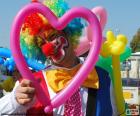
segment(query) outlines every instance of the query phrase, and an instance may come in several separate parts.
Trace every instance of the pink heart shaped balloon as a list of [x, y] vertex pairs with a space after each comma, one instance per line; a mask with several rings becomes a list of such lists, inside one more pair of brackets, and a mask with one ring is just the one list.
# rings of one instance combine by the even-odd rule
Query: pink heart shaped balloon
[[[58, 107], [62, 104], [76, 91], [86, 78], [89, 73], [93, 68], [98, 58], [99, 51], [101, 46], [102, 36], [102, 34], [99, 22], [96, 16], [91, 11], [87, 9], [82, 7], [76, 8], [74, 8], [70, 10], [60, 18], [59, 19], [54, 15], [50, 9], [43, 5], [39, 3], [31, 3], [23, 8], [21, 9], [17, 15], [14, 20], [11, 31], [11, 36], [10, 34], [11, 39], [10, 43], [13, 56], [17, 66], [20, 72], [23, 77], [32, 81], [33, 81], [33, 84], [36, 90], [36, 94], [39, 101], [45, 106], [48, 106], [45, 108], [45, 112], [51, 111], [53, 107], [54, 108]], [[90, 51], [88, 56], [86, 60], [83, 65], [78, 72], [71, 81], [69, 85], [63, 90], [58, 94], [51, 100], [49, 98], [45, 93], [29, 69], [21, 52], [20, 45], [20, 33], [21, 27], [26, 16], [34, 12], [38, 12], [44, 15], [50, 23], [55, 29], [60, 30], [64, 29], [67, 25], [72, 19], [77, 17], [81, 17], [88, 21], [89, 23], [89, 27], [94, 35], [93, 34], [91, 35], [92, 43], [90, 47]]]

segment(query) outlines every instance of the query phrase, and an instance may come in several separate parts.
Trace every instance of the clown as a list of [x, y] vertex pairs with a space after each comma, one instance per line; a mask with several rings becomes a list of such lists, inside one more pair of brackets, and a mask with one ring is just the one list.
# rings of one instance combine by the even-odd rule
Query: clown
[[[26, 17], [21, 31], [21, 47], [24, 54], [29, 57], [34, 58], [43, 62], [47, 59], [51, 59], [51, 65], [47, 67], [43, 71], [33, 74], [40, 84], [44, 89], [50, 98], [52, 98], [59, 92], [65, 88], [80, 68], [82, 63], [78, 57], [74, 54], [74, 49], [78, 43], [78, 40], [82, 33], [83, 24], [81, 23], [81, 19], [74, 19], [65, 29], [61, 31], [55, 30], [43, 16], [36, 12]], [[11, 104], [11, 109], [9, 108], [10, 113], [20, 113], [30, 115], [43, 115], [78, 116], [102, 116], [106, 114], [109, 116], [113, 115], [114, 108], [113, 107], [113, 101], [110, 96], [110, 91], [111, 83], [109, 75], [105, 70], [99, 67], [95, 67], [88, 76], [87, 78], [78, 90], [61, 106], [57, 108], [53, 109], [53, 112], [49, 114], [44, 114], [44, 107], [38, 100], [34, 100], [34, 88], [31, 86], [29, 81], [20, 79], [22, 80], [18, 87], [14, 89], [10, 96], [12, 100], [7, 103]], [[61, 0], [56, 0], [55, 2], [46, 0], [44, 3], [46, 5], [59, 17], [63, 15], [68, 8], [67, 4]], [[25, 92], [25, 88], [29, 90]], [[5, 103], [5, 106], [9, 105]]]
[[[29, 41], [32, 40], [26, 37], [22, 41], [29, 45], [27, 46], [33, 45], [37, 46], [46, 58], [50, 59], [52, 63], [53, 64], [49, 67], [45, 69], [47, 70], [41, 72], [41, 74], [44, 77], [40, 76], [40, 78], [45, 78], [48, 87], [48, 91], [51, 99], [52, 98], [53, 98], [55, 94], [64, 89], [78, 70], [82, 64], [79, 59], [74, 53], [74, 49], [78, 43], [78, 38], [81, 36], [82, 32], [83, 24], [81, 23], [81, 19], [76, 19], [71, 22], [64, 30], [60, 31], [58, 31], [52, 28], [52, 27], [46, 19], [40, 14], [34, 13], [27, 17], [23, 26], [23, 36], [27, 31], [32, 37], [33, 35], [33, 41]], [[99, 77], [101, 77], [101, 75], [97, 74], [102, 72], [102, 75], [107, 77], [104, 79], [108, 79], [108, 90], [110, 87], [110, 83], [109, 76], [106, 71], [96, 68], [98, 69], [93, 69], [93, 71], [89, 75], [87, 79], [79, 90], [78, 89], [79, 93], [74, 93], [77, 95], [79, 94], [81, 97], [77, 103], [73, 103], [72, 99], [79, 98], [74, 95], [67, 101], [68, 103], [65, 104], [61, 107], [57, 109], [54, 109], [54, 114], [59, 115], [68, 115], [70, 112], [70, 109], [74, 109], [71, 112], [74, 114], [84, 115], [89, 113], [90, 114], [90, 108], [87, 102], [91, 103], [88, 100], [88, 93], [95, 94], [92, 100], [96, 100], [94, 105], [96, 106], [97, 89], [99, 89]], [[54, 8], [54, 6], [58, 6], [57, 2], [61, 2], [59, 0], [56, 2], [52, 2], [54, 3], [49, 2], [48, 7], [50, 7], [55, 14], [59, 17], [64, 13], [67, 8], [68, 10], [67, 6], [60, 9], [64, 12], [63, 13], [57, 12], [59, 10]], [[107, 112], [111, 114], [112, 112], [112, 108], [110, 98], [110, 92], [106, 90], [109, 96], [105, 97], [110, 99], [105, 100], [109, 102], [105, 104], [107, 105], [108, 103], [108, 107], [103, 109]], [[96, 114], [96, 112], [98, 116], [98, 112], [95, 108], [91, 109], [91, 110], [93, 114], [92, 115]], [[99, 115], [101, 112], [104, 113], [102, 111], [99, 111]], [[72, 103], [68, 105], [69, 102], [71, 102]], [[91, 89], [92, 92], [89, 92], [90, 90]], [[80, 108], [76, 108], [76, 106], [79, 107]], [[87, 96], [83, 95], [87, 94]], [[73, 107], [69, 106], [73, 105]], [[61, 113], [60, 109], [62, 109]], [[64, 1], [63, 4], [65, 4]], [[103, 110], [102, 107], [101, 110]], [[79, 111], [75, 111], [78, 110], [79, 109]], [[89, 87], [90, 89], [88, 90]]]
[[[65, 32], [65, 29], [62, 31], [58, 31], [52, 28], [50, 24], [46, 21], [45, 27], [40, 27], [39, 32], [38, 31], [34, 32], [34, 27], [33, 28], [29, 21], [33, 19], [38, 19], [42, 20], [42, 15], [40, 14], [34, 13], [26, 18], [23, 27], [23, 34], [26, 29], [29, 29], [29, 33], [34, 35], [35, 40], [33, 40], [35, 45], [40, 48], [45, 57], [51, 60], [52, 64], [52, 65], [46, 68], [46, 70], [45, 70], [40, 73], [36, 73], [38, 78], [39, 78], [43, 81], [42, 79], [45, 79], [48, 88], [48, 92], [50, 96], [50, 98], [52, 98], [60, 91], [65, 88], [70, 81], [74, 76], [81, 66], [83, 64], [75, 54], [74, 51], [74, 46], [69, 35], [66, 31], [71, 27], [66, 28], [67, 29]], [[78, 89], [76, 93], [70, 97], [68, 101], [63, 105], [56, 109], [54, 109], [53, 114], [56, 115], [67, 115], [65, 116], [74, 115], [78, 115], [76, 116], [85, 115], [100, 115], [104, 112], [108, 112], [108, 113], [112, 114], [112, 108], [110, 99], [110, 95], [109, 91], [110, 87], [110, 83], [109, 76], [106, 71], [103, 70], [98, 67], [97, 67], [90, 73], [88, 77], [82, 85], [82, 87]], [[97, 111], [96, 106], [97, 106], [96, 102], [98, 95], [97, 96], [98, 92], [97, 89], [99, 89], [99, 79], [103, 76], [104, 76], [104, 78], [108, 84], [109, 85], [104, 85], [106, 94], [104, 94], [107, 102], [103, 104], [107, 106], [107, 107], [103, 109], [100, 107], [102, 111]], [[31, 111], [35, 111], [36, 107], [34, 107], [26, 112], [30, 113], [34, 113]], [[38, 105], [40, 103], [36, 103], [38, 107], [43, 107]], [[35, 25], [33, 22], [32, 20], [32, 24]], [[92, 99], [93, 101], [95, 103], [92, 103]], [[74, 33], [70, 33], [71, 35]], [[101, 102], [103, 101], [98, 100]]]

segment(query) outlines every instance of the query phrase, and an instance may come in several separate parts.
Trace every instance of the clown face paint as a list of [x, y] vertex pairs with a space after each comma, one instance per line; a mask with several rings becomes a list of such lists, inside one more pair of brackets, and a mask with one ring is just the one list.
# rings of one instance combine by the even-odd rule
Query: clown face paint
[[65, 56], [65, 52], [64, 48], [68, 47], [68, 43], [67, 39], [62, 36], [58, 36], [54, 38], [53, 39], [42, 46], [42, 51], [46, 57], [51, 59], [54, 63], [58, 63], [62, 61], [63, 60]]

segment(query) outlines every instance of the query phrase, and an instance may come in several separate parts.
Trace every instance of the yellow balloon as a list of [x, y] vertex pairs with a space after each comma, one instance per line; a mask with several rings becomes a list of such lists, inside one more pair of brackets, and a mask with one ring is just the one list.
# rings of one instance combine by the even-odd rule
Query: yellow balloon
[[124, 52], [125, 48], [125, 44], [120, 41], [115, 41], [111, 46], [111, 54], [114, 55], [120, 55]]
[[113, 32], [112, 31], [108, 31], [106, 35], [107, 40], [103, 43], [101, 50], [101, 52], [100, 52], [103, 57], [107, 57], [111, 55], [120, 55], [125, 51], [125, 47], [127, 43], [127, 40], [126, 36], [125, 36], [121, 34], [116, 37], [115, 36]]
[[126, 45], [128, 42], [127, 37], [121, 34], [117, 36], [117, 41], [121, 41], [122, 42]]
[[126, 43], [127, 45], [127, 40], [126, 36], [122, 35], [121, 34], [116, 37], [115, 37], [113, 32], [112, 31], [108, 31], [106, 36], [107, 40], [103, 43], [101, 51], [102, 54], [100, 54], [104, 57], [106, 57], [110, 55], [112, 56], [112, 63], [114, 82], [114, 87], [115, 97], [117, 109], [119, 113], [120, 116], [125, 116], [125, 104], [123, 96], [122, 86], [120, 66], [120, 59], [119, 59], [121, 54], [125, 51]]
[[104, 57], [106, 57], [110, 56], [110, 50], [108, 46], [110, 46], [108, 42], [105, 42], [102, 46], [100, 54]]
[[119, 60], [120, 56], [117, 56], [113, 55], [112, 58], [113, 73], [114, 81], [114, 88], [115, 98], [117, 109], [119, 113], [119, 114], [123, 114], [119, 116], [125, 116], [125, 103], [123, 95], [122, 84], [121, 76], [120, 69], [120, 58]]
[[112, 31], [107, 31], [107, 36], [106, 34], [107, 40], [109, 43], [113, 43], [115, 41], [115, 37]]

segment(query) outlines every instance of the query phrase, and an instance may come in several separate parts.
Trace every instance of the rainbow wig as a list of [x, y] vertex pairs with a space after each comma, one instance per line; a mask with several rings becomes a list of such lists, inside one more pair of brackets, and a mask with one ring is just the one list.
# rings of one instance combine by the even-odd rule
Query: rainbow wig
[[[43, 29], [45, 29], [45, 33], [47, 31], [48, 36], [51, 33], [55, 33], [56, 30], [52, 27], [44, 16], [40, 14], [35, 12], [26, 17], [23, 25], [21, 30], [21, 34], [20, 38], [21, 48], [23, 53], [26, 57], [34, 59], [42, 62], [43, 63], [45, 62], [46, 58], [43, 54], [40, 47], [38, 46], [42, 44], [43, 39], [39, 38], [36, 39], [36, 35]], [[84, 25], [81, 19], [82, 18], [76, 18], [72, 20], [62, 31], [67, 34], [67, 36], [73, 44], [74, 48], [78, 45], [79, 39], [82, 33], [82, 28], [83, 30]], [[61, 17], [67, 10], [69, 10], [68, 4], [64, 1], [66, 0], [44, 0], [43, 3], [45, 5], [52, 10], [52, 11], [57, 17]]]

